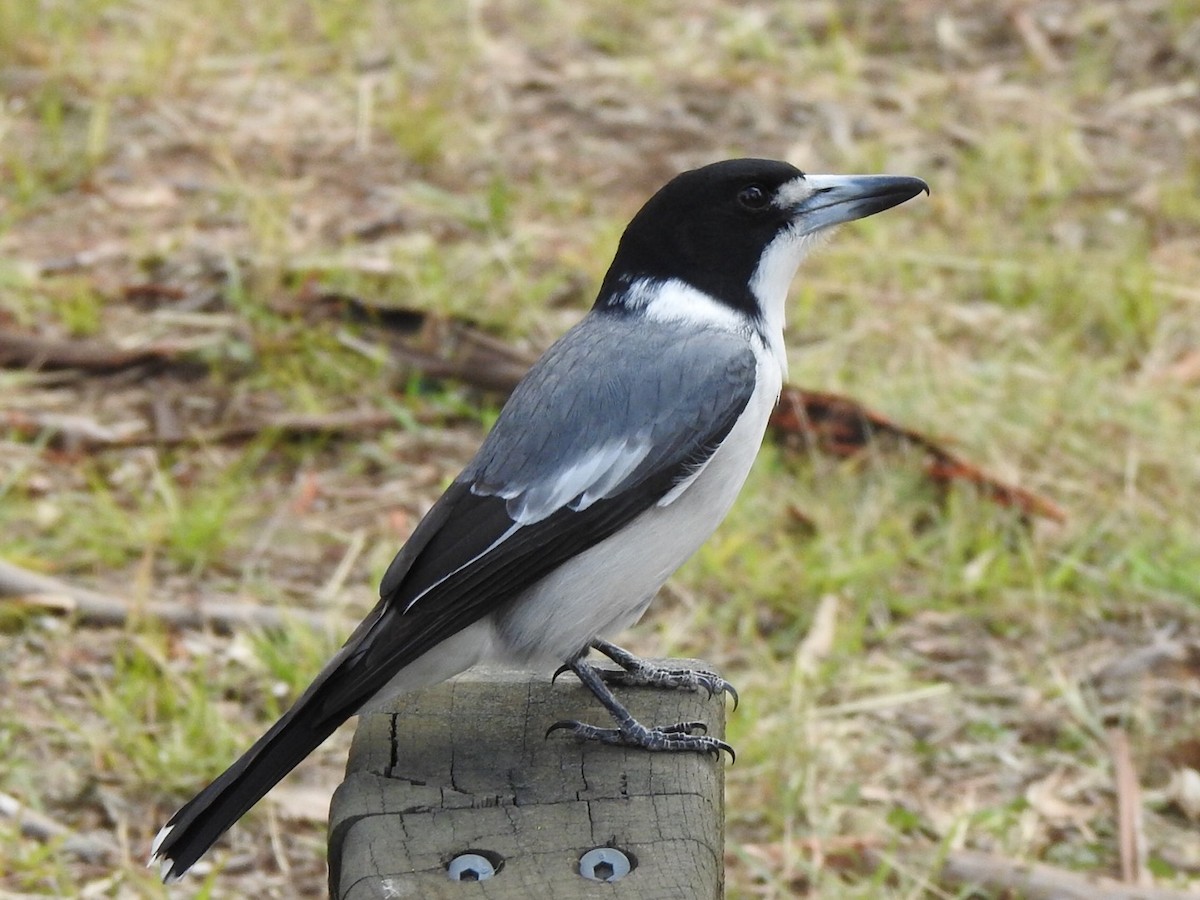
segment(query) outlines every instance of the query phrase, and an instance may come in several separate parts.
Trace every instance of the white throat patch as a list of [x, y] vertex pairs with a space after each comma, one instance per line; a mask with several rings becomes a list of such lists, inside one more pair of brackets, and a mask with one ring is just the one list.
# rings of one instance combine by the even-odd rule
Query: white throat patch
[[778, 234], [766, 248], [752, 277], [749, 286], [757, 301], [762, 314], [764, 332], [769, 346], [780, 365], [786, 379], [787, 370], [786, 350], [783, 341], [783, 331], [786, 324], [786, 305], [790, 287], [801, 261], [815, 242], [813, 235], [799, 236], [789, 229]]
[[677, 323], [700, 327], [713, 327], [727, 331], [742, 332], [753, 331], [753, 324], [740, 312], [719, 301], [710, 295], [676, 279], [657, 281], [650, 279], [639, 279], [629, 286], [625, 295], [625, 304], [631, 309], [639, 311], [650, 320], [667, 323]]

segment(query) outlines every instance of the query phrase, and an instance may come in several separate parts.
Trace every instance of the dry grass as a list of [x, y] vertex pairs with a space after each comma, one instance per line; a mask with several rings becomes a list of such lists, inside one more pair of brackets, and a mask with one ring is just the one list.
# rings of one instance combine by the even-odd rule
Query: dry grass
[[[587, 306], [624, 221], [645, 195], [679, 169], [733, 154], [785, 157], [812, 171], [890, 171], [925, 176], [933, 197], [845, 230], [803, 269], [792, 305], [792, 381], [851, 394], [1067, 507], [1069, 522], [1030, 528], [965, 490], [938, 497], [900, 457], [875, 457], [849, 464], [767, 450], [735, 512], [627, 642], [636, 650], [712, 658], [743, 693], [730, 725], [740, 758], [729, 774], [729, 895], [737, 897], [955, 897], [935, 880], [941, 855], [964, 846], [1093, 873], [1117, 873], [1115, 787], [1107, 730], [1126, 731], [1144, 791], [1148, 869], [1161, 885], [1187, 886], [1200, 878], [1200, 843], [1180, 772], [1200, 769], [1200, 443], [1200, 7], [1192, 0], [1073, 3], [630, 3], [266, 4], [0, 3], [0, 327], [118, 342], [186, 341], [203, 364], [193, 377], [0, 372], [0, 408], [79, 415], [116, 430], [150, 408], [191, 428], [281, 411], [395, 408], [396, 431], [368, 440], [130, 449], [82, 456], [18, 434], [0, 435], [0, 523], [5, 559], [91, 585], [151, 599], [231, 594], [262, 602], [365, 611], [391, 554], [494, 416], [494, 398], [396, 376], [361, 346], [371, 333], [307, 315], [312, 291], [341, 291], [429, 311], [465, 314], [530, 349], [544, 346]], [[148, 898], [164, 894], [140, 864], [159, 821], [260, 731], [338, 639], [162, 633], [149, 623], [102, 631], [9, 614], [0, 643], [0, 789], [80, 831], [110, 835], [121, 849], [106, 863], [85, 863], [0, 822], [0, 893]], [[344, 731], [230, 835], [183, 895], [291, 897], [323, 892], [323, 809], [302, 789], [336, 784], [346, 744]], [[872, 872], [843, 849], [864, 843], [893, 864]], [[416, 419], [452, 426], [461, 441], [430, 441]], [[806, 639], [820, 601], [825, 623]]]

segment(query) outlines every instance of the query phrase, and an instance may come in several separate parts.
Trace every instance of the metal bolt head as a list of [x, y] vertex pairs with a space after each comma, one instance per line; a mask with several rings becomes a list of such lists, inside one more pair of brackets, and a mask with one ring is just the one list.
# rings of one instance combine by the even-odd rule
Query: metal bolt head
[[586, 852], [581, 858], [579, 863], [580, 873], [584, 878], [595, 881], [615, 882], [628, 875], [632, 868], [631, 862], [628, 856], [618, 849], [609, 847], [599, 847]]
[[448, 877], [453, 881], [473, 882], [491, 879], [496, 873], [496, 868], [488, 858], [479, 854], [467, 852], [454, 857], [447, 866]]

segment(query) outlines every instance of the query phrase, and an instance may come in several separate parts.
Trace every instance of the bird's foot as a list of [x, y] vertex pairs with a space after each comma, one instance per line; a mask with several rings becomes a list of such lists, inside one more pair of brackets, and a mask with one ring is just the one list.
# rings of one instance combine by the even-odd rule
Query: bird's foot
[[671, 689], [704, 690], [710, 698], [716, 694], [727, 693], [732, 697], [736, 711], [739, 700], [738, 692], [731, 684], [715, 673], [709, 671], [657, 666], [642, 659], [617, 646], [598, 639], [591, 646], [621, 666], [621, 670], [601, 669], [596, 670], [606, 684], [621, 686], [646, 686]]
[[[617, 724], [616, 728], [603, 728], [574, 720], [565, 720], [554, 723], [546, 733], [547, 737], [556, 730], [567, 730], [582, 739], [608, 744], [654, 751], [685, 751], [707, 753], [719, 758], [722, 752], [727, 752], [733, 762], [735, 754], [730, 744], [707, 734], [707, 725], [699, 721], [684, 721], [669, 725], [650, 728], [639, 723], [614, 695], [599, 670], [579, 658], [574, 658], [563, 669], [572, 671], [613, 716]], [[632, 666], [636, 673], [664, 672], [666, 684], [675, 687], [693, 687], [688, 682], [680, 682], [680, 673], [685, 678], [702, 674], [683, 669], [671, 670], [658, 668], [645, 663], [628, 652], [602, 641], [595, 641], [592, 646], [623, 666], [626, 671]], [[662, 684], [664, 679], [634, 674], [638, 684]], [[710, 688], [710, 695], [720, 688]]]
[[731, 762], [736, 758], [733, 748], [723, 740], [706, 735], [707, 727], [704, 722], [694, 721], [682, 722], [660, 727], [648, 727], [632, 720], [620, 728], [603, 728], [574, 720], [564, 720], [555, 723], [547, 730], [546, 737], [558, 730], [566, 730], [583, 740], [653, 751], [678, 752], [700, 752], [719, 757], [722, 751], [729, 753]]
[[629, 687], [647, 686], [660, 688], [705, 691], [710, 698], [719, 693], [727, 693], [733, 698], [735, 710], [739, 701], [738, 693], [732, 685], [715, 673], [702, 670], [660, 667], [640, 660], [637, 668], [613, 670], [609, 669], [597, 669], [603, 681], [609, 685]]

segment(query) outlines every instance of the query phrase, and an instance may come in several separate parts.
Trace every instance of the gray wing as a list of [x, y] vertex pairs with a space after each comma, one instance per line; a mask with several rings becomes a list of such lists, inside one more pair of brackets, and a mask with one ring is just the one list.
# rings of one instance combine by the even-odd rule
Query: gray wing
[[476, 495], [501, 497], [514, 524], [531, 525], [565, 507], [577, 512], [636, 487], [653, 474], [670, 470], [679, 480], [704, 463], [740, 415], [755, 387], [755, 357], [746, 338], [714, 329], [696, 332], [612, 315], [593, 315], [586, 328], [577, 326], [553, 347], [519, 385], [475, 458], [460, 477]]

